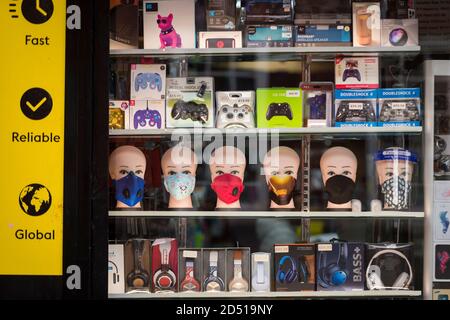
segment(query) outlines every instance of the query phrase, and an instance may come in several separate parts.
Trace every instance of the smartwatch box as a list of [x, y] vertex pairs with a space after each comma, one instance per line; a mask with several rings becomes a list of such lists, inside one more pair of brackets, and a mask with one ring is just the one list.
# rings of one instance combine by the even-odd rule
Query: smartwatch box
[[315, 291], [315, 244], [276, 244], [274, 247], [274, 261], [275, 291]]
[[380, 2], [352, 2], [353, 22], [353, 45], [357, 47], [380, 47], [381, 37], [381, 19]]
[[294, 26], [294, 43], [296, 47], [317, 46], [352, 46], [351, 33], [351, 24], [301, 24]]
[[364, 266], [365, 248], [363, 243], [349, 242], [334, 242], [332, 243], [323, 243], [317, 244], [316, 261], [317, 291], [360, 291], [364, 290]]
[[124, 264], [124, 244], [109, 244], [108, 247], [108, 294], [120, 294], [125, 292]]
[[418, 19], [383, 19], [382, 21], [381, 42], [381, 46], [386, 47], [396, 47], [419, 46], [419, 32]]
[[240, 3], [244, 11], [244, 19], [246, 24], [253, 23], [279, 23], [281, 22], [292, 23], [293, 17], [293, 8], [291, 0], [245, 0]]
[[166, 91], [166, 65], [162, 64], [131, 64], [131, 71], [130, 84], [131, 82], [130, 92], [131, 100], [164, 100]]
[[165, 129], [165, 100], [130, 100], [130, 129], [138, 130], [143, 129]]
[[203, 291], [207, 292], [211, 292], [226, 291], [227, 287], [226, 280], [226, 271], [227, 267], [226, 256], [226, 249], [203, 249], [203, 270], [202, 285]]
[[332, 82], [313, 82], [307, 83], [305, 82], [300, 84], [303, 94], [303, 106], [305, 122], [307, 127], [331, 127], [332, 123], [333, 97], [333, 93], [334, 87]]
[[235, 30], [236, 26], [236, 0], [214, 0], [212, 1], [206, 1], [206, 15], [207, 31], [230, 31]]
[[257, 99], [257, 128], [300, 128], [303, 124], [303, 114], [302, 110], [303, 106], [302, 101], [302, 93], [300, 88], [258, 88], [256, 93]]
[[191, 77], [189, 78], [167, 78], [166, 121], [166, 128], [173, 128], [207, 127], [210, 128], [214, 127], [215, 122], [214, 97], [214, 78], [210, 77]]
[[109, 17], [110, 21], [109, 25], [110, 39], [110, 49], [127, 49], [138, 48], [139, 42], [139, 13], [138, 0], [130, 0], [126, 1], [116, 0], [110, 0], [110, 6]]
[[178, 249], [177, 240], [173, 238], [161, 238], [155, 240], [152, 245], [152, 284], [153, 292], [157, 292], [176, 291], [178, 286], [177, 282], [178, 266]]
[[251, 276], [252, 274], [251, 285], [251, 291], [256, 292], [271, 292], [271, 280], [272, 279], [271, 274], [272, 267], [271, 266], [271, 254], [264, 252], [256, 252], [251, 254], [251, 265], [252, 269]]
[[125, 292], [136, 291], [150, 291], [151, 283], [151, 270], [150, 259], [151, 251], [150, 240], [146, 239], [129, 239], [125, 244], [124, 252], [125, 256]]
[[247, 47], [293, 47], [293, 29], [292, 25], [247, 25], [245, 28], [245, 42]]
[[125, 100], [109, 100], [109, 129], [129, 129], [130, 125], [130, 102]]
[[375, 89], [379, 87], [379, 62], [378, 57], [341, 57], [336, 57], [335, 64], [335, 85], [336, 89]]
[[411, 126], [421, 126], [421, 107], [420, 88], [391, 88], [389, 89], [378, 89], [378, 125], [384, 127]]
[[203, 260], [202, 257], [203, 251], [200, 249], [182, 248], [184, 249], [179, 249], [178, 258], [178, 292], [198, 292], [202, 291], [201, 279], [203, 274], [202, 265]]
[[160, 49], [183, 48], [195, 48], [196, 43], [195, 34], [195, 0], [162, 0], [157, 1], [143, 1], [143, 13], [144, 49]]
[[377, 126], [377, 118], [376, 114], [377, 110], [377, 90], [373, 89], [366, 90], [335, 90], [335, 97], [334, 124], [335, 127], [373, 127]]
[[242, 31], [209, 31], [207, 32], [199, 32], [199, 48], [242, 48]]
[[234, 292], [246, 292], [250, 291], [251, 285], [250, 270], [251, 272], [250, 248], [226, 248], [226, 255], [227, 266], [226, 275], [226, 281], [227, 291]]

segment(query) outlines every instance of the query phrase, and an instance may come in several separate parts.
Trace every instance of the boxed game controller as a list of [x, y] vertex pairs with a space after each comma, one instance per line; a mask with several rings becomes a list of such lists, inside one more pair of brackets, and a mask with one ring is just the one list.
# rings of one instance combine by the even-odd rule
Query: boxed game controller
[[110, 100], [109, 103], [109, 129], [129, 129], [130, 125], [130, 102], [121, 100]]
[[206, 8], [206, 15], [207, 31], [214, 31], [235, 30], [236, 26], [236, 0], [215, 0], [213, 1], [207, 1]]
[[420, 88], [391, 88], [389, 89], [378, 89], [378, 125], [384, 127], [409, 126], [421, 126], [421, 107]]
[[334, 123], [335, 127], [372, 127], [377, 126], [376, 108], [377, 106], [377, 90], [373, 89], [366, 90], [335, 90], [335, 100]]
[[255, 128], [255, 91], [218, 91], [216, 94], [217, 118], [216, 128], [231, 128], [235, 127], [242, 128]]
[[333, 94], [333, 83], [323, 82], [312, 82], [308, 83], [301, 83], [300, 86], [303, 92], [303, 106], [305, 122], [307, 127], [311, 127], [320, 126], [324, 127], [332, 125]]
[[130, 129], [138, 130], [141, 129], [165, 129], [165, 100], [142, 100], [138, 101], [132, 100], [130, 102]]
[[293, 29], [292, 25], [248, 25], [245, 29], [245, 39], [246, 47], [291, 47], [293, 44]]
[[294, 43], [296, 47], [315, 46], [352, 46], [351, 35], [351, 24], [301, 24], [294, 26]]
[[216, 32], [199, 32], [199, 48], [242, 48], [242, 31], [218, 31]]
[[302, 98], [301, 89], [297, 88], [258, 88], [256, 93], [257, 97], [257, 128], [299, 128], [303, 126]]
[[382, 19], [381, 46], [386, 47], [413, 46], [419, 45], [419, 34], [418, 19]]
[[378, 57], [337, 57], [335, 60], [335, 85], [336, 89], [374, 89], [379, 87], [379, 62]]
[[110, 49], [121, 49], [138, 48], [139, 42], [139, 13], [138, 0], [130, 0], [126, 1], [114, 0], [110, 0], [110, 7], [109, 15], [110, 21], [109, 27], [110, 37]]
[[161, 238], [155, 240], [152, 244], [152, 286], [154, 292], [176, 291], [178, 285], [177, 281], [178, 267], [178, 247], [177, 240], [173, 238]]
[[244, 12], [244, 19], [246, 24], [253, 23], [278, 23], [283, 22], [288, 23], [292, 22], [293, 16], [293, 8], [291, 0], [244, 0], [240, 2]]
[[227, 267], [226, 274], [226, 283], [227, 291], [234, 292], [246, 292], [250, 291], [251, 283], [250, 273], [251, 271], [250, 248], [226, 248], [226, 263]]
[[108, 294], [116, 294], [125, 293], [124, 265], [124, 248], [123, 244], [109, 244], [108, 247]]
[[130, 81], [131, 85], [130, 90], [130, 100], [164, 100], [166, 91], [166, 65], [162, 64], [131, 64], [131, 74]]
[[226, 249], [214, 249], [203, 249], [203, 275], [201, 280], [202, 286], [202, 291], [211, 292], [225, 291], [227, 289], [226, 278]]
[[348, 242], [334, 242], [332, 243], [321, 243], [317, 244], [316, 259], [316, 267], [317, 291], [360, 291], [364, 290], [365, 277], [364, 276], [365, 267], [364, 263], [365, 251], [364, 243]]
[[381, 19], [380, 2], [352, 2], [353, 22], [353, 45], [357, 47], [379, 47], [381, 38]]
[[166, 114], [166, 128], [187, 127], [214, 127], [215, 122], [214, 101], [214, 78], [210, 77], [195, 77], [191, 78], [167, 78], [167, 85]]
[[143, 13], [144, 47], [146, 49], [188, 48], [195, 48], [196, 43], [195, 38], [195, 0], [162, 0], [157, 1], [143, 1]]
[[315, 286], [316, 273], [315, 266], [315, 244], [274, 244], [274, 273], [275, 279], [274, 283], [275, 291], [315, 291]]
[[140, 291], [149, 291], [151, 286], [151, 276], [150, 253], [151, 253], [150, 240], [146, 239], [130, 239], [125, 244], [124, 252], [125, 256], [125, 270], [126, 282], [125, 291], [127, 292], [135, 290]]
[[179, 249], [178, 258], [178, 292], [198, 292], [202, 291], [201, 281], [203, 273], [202, 267], [203, 257], [203, 253], [201, 249], [195, 249], [185, 248]]

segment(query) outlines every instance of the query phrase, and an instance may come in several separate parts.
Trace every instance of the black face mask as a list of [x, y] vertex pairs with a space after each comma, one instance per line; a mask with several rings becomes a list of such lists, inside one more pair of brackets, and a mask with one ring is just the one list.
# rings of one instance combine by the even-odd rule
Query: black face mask
[[332, 203], [339, 204], [343, 204], [348, 202], [352, 200], [353, 194], [355, 187], [355, 182], [351, 179], [343, 175], [335, 175], [327, 180], [325, 185], [325, 189], [328, 195], [328, 200]]

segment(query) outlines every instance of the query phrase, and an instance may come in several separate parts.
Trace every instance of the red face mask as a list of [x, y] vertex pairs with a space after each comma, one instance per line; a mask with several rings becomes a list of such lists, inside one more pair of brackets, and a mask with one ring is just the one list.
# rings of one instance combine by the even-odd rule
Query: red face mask
[[211, 187], [216, 193], [219, 199], [227, 204], [230, 204], [239, 200], [240, 196], [244, 189], [243, 181], [237, 176], [230, 174], [224, 174], [216, 177], [212, 182]]

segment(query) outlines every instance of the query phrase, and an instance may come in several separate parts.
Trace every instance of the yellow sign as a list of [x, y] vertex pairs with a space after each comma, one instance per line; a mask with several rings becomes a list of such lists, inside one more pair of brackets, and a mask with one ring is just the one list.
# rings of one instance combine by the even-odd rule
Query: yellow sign
[[2, 171], [0, 179], [0, 275], [62, 275], [64, 140], [66, 13], [66, 0], [1, 0], [0, 5], [0, 41], [2, 48], [0, 52], [1, 75], [0, 80], [0, 167]]

